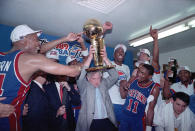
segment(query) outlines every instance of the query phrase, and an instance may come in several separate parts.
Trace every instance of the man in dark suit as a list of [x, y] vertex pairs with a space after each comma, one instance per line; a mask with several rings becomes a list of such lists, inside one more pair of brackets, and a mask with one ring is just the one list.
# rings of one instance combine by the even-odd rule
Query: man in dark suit
[[[48, 118], [49, 120], [48, 112], [49, 114], [49, 109], [48, 100], [45, 94], [45, 90], [43, 89], [43, 85], [45, 84], [47, 80], [46, 79], [47, 73], [46, 73], [42, 71], [39, 71], [35, 73], [32, 78], [33, 80], [30, 86], [30, 88], [26, 98], [25, 101], [24, 109], [23, 114], [23, 131], [48, 131], [49, 129], [49, 123]], [[46, 53], [46, 57], [52, 60], [53, 61], [57, 62], [59, 58], [59, 54], [56, 50], [52, 49]]]
[[31, 87], [27, 95], [25, 102], [23, 116], [23, 131], [48, 131], [48, 123], [49, 125], [48, 118], [49, 118], [48, 115], [49, 111], [48, 108], [48, 101], [43, 88], [42, 85], [46, 82], [45, 73], [41, 71], [39, 71], [33, 76], [37, 77], [33, 80], [30, 86]]
[[[72, 105], [80, 105], [80, 97], [78, 93], [74, 88], [74, 86], [69, 86], [67, 82], [65, 82], [66, 77], [62, 76], [54, 76], [53, 80], [55, 80], [44, 87], [46, 91], [47, 92], [45, 92], [49, 102], [49, 117], [50, 125], [49, 129], [52, 131], [52, 130], [63, 131], [73, 131], [75, 130], [75, 126], [74, 113], [72, 109]], [[62, 94], [62, 90], [59, 88], [63, 88], [63, 92]]]

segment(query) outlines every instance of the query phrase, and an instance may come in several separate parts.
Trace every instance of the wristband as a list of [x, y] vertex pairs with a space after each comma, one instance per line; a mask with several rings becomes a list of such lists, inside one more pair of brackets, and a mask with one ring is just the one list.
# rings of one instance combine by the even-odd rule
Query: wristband
[[87, 49], [83, 51], [81, 51], [82, 56], [88, 56], [88, 54], [89, 54]]
[[152, 131], [152, 126], [146, 126], [146, 131]]

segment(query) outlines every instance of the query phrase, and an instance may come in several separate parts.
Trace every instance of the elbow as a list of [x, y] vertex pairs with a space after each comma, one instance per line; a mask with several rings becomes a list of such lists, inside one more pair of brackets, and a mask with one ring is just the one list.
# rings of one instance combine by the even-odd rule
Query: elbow
[[114, 76], [116, 81], [118, 80], [119, 76], [117, 71], [115, 70]]
[[43, 47], [41, 47], [39, 51], [40, 54], [43, 54], [47, 52], [47, 50]]
[[115, 83], [118, 79], [119, 78], [118, 74], [116, 74], [114, 79]]
[[166, 99], [167, 99], [171, 98], [171, 94], [167, 93], [164, 93], [165, 100]]
[[122, 91], [120, 88], [120, 95], [122, 99], [126, 99], [127, 93], [128, 92]]
[[110, 72], [108, 72], [111, 78], [112, 79], [114, 79], [112, 80], [116, 82], [118, 80], [119, 76], [117, 71], [115, 70], [117, 69], [112, 68], [114, 69], [110, 69]]
[[126, 98], [126, 95], [121, 95], [121, 98], [124, 99]]
[[171, 96], [171, 94], [169, 92], [165, 91], [163, 91], [163, 96], [165, 99], [169, 99]]

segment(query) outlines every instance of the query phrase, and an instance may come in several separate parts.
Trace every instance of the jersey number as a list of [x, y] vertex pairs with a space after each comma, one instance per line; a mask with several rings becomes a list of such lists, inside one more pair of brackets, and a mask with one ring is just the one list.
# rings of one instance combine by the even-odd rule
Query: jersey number
[[0, 74], [0, 96], [4, 95], [3, 94], [3, 85], [5, 77], [5, 74]]
[[129, 105], [127, 106], [127, 110], [131, 111], [131, 109], [133, 113], [137, 113], [137, 109], [139, 102], [137, 101], [134, 102], [134, 107], [132, 108], [133, 99], [129, 99]]

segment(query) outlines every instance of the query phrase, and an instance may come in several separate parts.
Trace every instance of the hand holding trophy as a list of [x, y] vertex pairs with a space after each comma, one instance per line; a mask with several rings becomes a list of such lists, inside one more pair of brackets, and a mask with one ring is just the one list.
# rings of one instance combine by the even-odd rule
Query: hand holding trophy
[[90, 20], [86, 21], [83, 27], [83, 31], [86, 36], [90, 39], [90, 42], [94, 49], [95, 49], [95, 53], [93, 55], [95, 67], [89, 68], [85, 70], [88, 71], [93, 71], [106, 69], [115, 67], [111, 65], [109, 65], [103, 66], [103, 62], [104, 62], [102, 57], [101, 54], [101, 50], [105, 49], [104, 48], [103, 30], [103, 27], [101, 23], [95, 19], [88, 19]]

